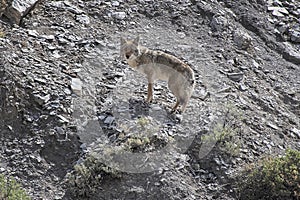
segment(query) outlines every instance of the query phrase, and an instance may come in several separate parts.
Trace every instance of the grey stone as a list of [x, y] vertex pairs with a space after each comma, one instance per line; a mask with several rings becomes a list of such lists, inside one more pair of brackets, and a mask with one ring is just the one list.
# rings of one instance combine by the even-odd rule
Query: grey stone
[[89, 16], [83, 14], [81, 15], [77, 15], [76, 17], [76, 21], [77, 21], [83, 24], [89, 24], [90, 23], [90, 19]]
[[121, 20], [125, 19], [126, 15], [126, 13], [124, 12], [113, 12], [112, 14], [112, 18], [113, 17], [117, 19]]
[[28, 34], [31, 36], [36, 37], [39, 35], [37, 31], [35, 30], [28, 30]]
[[241, 84], [240, 83], [239, 88], [241, 91], [245, 91], [248, 90], [248, 87], [243, 84]]
[[40, 0], [14, 0], [10, 6], [6, 8], [3, 14], [13, 23], [18, 24], [20, 24], [21, 19], [28, 14], [28, 13], [35, 5]]
[[227, 18], [221, 15], [217, 15], [213, 16], [213, 17], [210, 24], [211, 28], [215, 31], [221, 32], [225, 30], [228, 25], [228, 21]]
[[69, 1], [65, 1], [63, 2], [65, 5], [67, 10], [68, 10], [73, 13], [78, 15], [84, 13], [84, 11], [78, 8], [70, 2]]
[[40, 39], [41, 38], [48, 40], [54, 40], [55, 38], [55, 36], [53, 35], [40, 35]]
[[274, 129], [277, 130], [280, 128], [276, 125], [271, 123], [267, 123], [267, 127], [268, 125], [269, 127]]
[[37, 95], [33, 96], [35, 97], [35, 101], [40, 105], [44, 105], [43, 104], [48, 102], [50, 100], [51, 96], [52, 95], [48, 94], [44, 96]]
[[260, 66], [258, 62], [257, 62], [253, 59], [252, 62], [253, 65], [257, 70]]
[[290, 38], [292, 42], [300, 43], [300, 30], [293, 30], [291, 33], [291, 37]]
[[65, 123], [69, 123], [69, 120], [65, 117], [61, 115], [57, 115], [58, 118], [60, 118], [61, 122]]
[[300, 138], [300, 130], [294, 127], [294, 128], [291, 129], [292, 132], [297, 135], [298, 138]]
[[69, 43], [69, 41], [67, 39], [60, 37], [58, 39], [59, 44], [63, 45]]
[[288, 60], [296, 64], [300, 64], [300, 53], [293, 48], [290, 43], [286, 42], [283, 43], [284, 47], [283, 57]]
[[107, 116], [105, 120], [104, 121], [105, 124], [110, 125], [114, 122], [115, 118], [116, 117], [111, 116]]
[[236, 30], [238, 31], [235, 31], [234, 35], [234, 39], [233, 39], [238, 48], [241, 49], [245, 50], [249, 48], [252, 44], [252, 40], [251, 36], [247, 33], [241, 30]]
[[114, 6], [118, 7], [120, 4], [118, 1], [113, 1], [112, 4], [112, 6]]

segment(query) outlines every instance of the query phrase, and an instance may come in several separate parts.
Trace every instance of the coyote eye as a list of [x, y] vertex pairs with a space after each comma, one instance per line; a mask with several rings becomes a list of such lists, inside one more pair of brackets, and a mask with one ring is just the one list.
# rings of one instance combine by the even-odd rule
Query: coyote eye
[[134, 52], [134, 55], [137, 55], [135, 56], [139, 55], [139, 50], [137, 48]]

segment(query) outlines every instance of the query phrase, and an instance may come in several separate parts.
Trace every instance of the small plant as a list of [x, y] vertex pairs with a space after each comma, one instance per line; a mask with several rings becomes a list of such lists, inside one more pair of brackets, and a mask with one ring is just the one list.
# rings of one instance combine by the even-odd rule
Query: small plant
[[156, 133], [158, 133], [160, 128], [156, 121], [152, 118], [148, 116], [140, 116], [139, 118], [135, 119], [134, 123], [129, 127], [127, 127], [123, 125], [122, 128], [124, 132], [123, 132], [121, 145], [123, 148], [123, 150], [136, 153], [139, 152], [146, 152], [151, 151], [157, 147], [164, 145], [165, 143], [156, 136]]
[[240, 199], [254, 200], [259, 199], [272, 200], [283, 199], [287, 200], [292, 199], [300, 199], [300, 152], [296, 150], [287, 150], [286, 155], [282, 157], [264, 159], [260, 165], [260, 166], [244, 171], [248, 175], [243, 176], [239, 182], [239, 189]]
[[0, 30], [0, 38], [1, 38], [5, 37], [5, 32]]
[[237, 156], [239, 153], [240, 147], [240, 143], [237, 139], [236, 137], [237, 131], [236, 129], [229, 127], [223, 127], [223, 125], [219, 124], [213, 129], [213, 130], [212, 134], [207, 135], [203, 135], [201, 138], [201, 141], [204, 142], [215, 143], [217, 148], [223, 152], [229, 155], [233, 156]]
[[109, 177], [118, 178], [121, 176], [119, 171], [104, 164], [101, 160], [90, 154], [83, 162], [74, 166], [74, 170], [66, 175], [66, 179], [68, 184], [72, 188], [72, 192], [75, 193], [76, 196], [87, 197], [97, 190], [98, 187], [104, 179]]
[[240, 151], [241, 143], [238, 137], [237, 136], [239, 132], [240, 130], [241, 132], [241, 121], [243, 120], [243, 116], [241, 112], [239, 111], [237, 107], [231, 104], [226, 104], [223, 109], [224, 109], [223, 113], [223, 121], [215, 125], [213, 129], [211, 134], [201, 136], [201, 140], [203, 143], [207, 142], [216, 144], [216, 148], [222, 152], [225, 153], [230, 156], [236, 156], [238, 155]]
[[145, 149], [146, 146], [150, 144], [150, 139], [147, 137], [130, 137], [132, 138], [128, 138], [128, 139], [125, 143], [125, 147], [128, 147], [125, 149], [128, 149], [132, 151], [138, 150]]
[[150, 122], [150, 120], [146, 117], [143, 116], [137, 119], [137, 124], [141, 126], [142, 127], [143, 127], [147, 126]]
[[0, 199], [3, 200], [30, 200], [30, 198], [26, 193], [25, 191], [14, 179], [3, 176], [5, 175], [0, 174]]

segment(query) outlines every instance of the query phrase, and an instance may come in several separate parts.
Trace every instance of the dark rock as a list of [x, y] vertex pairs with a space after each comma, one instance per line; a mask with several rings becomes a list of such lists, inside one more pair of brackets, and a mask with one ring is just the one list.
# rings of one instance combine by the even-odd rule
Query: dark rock
[[294, 49], [289, 43], [285, 42], [283, 43], [285, 48], [284, 47], [283, 53], [283, 57], [288, 60], [296, 64], [300, 64], [300, 52]]
[[290, 34], [291, 34], [290, 39], [291, 41], [296, 43], [300, 43], [300, 26], [298, 30], [292, 30]]
[[6, 8], [3, 14], [9, 19], [12, 23], [19, 24], [23, 17], [27, 15], [30, 10], [34, 8], [35, 4], [39, 2], [39, 0], [13, 0], [11, 4], [7, 7]]
[[241, 72], [237, 73], [229, 73], [227, 74], [228, 78], [236, 82], [240, 82], [243, 78], [244, 74]]
[[113, 125], [111, 124], [115, 121], [115, 117], [111, 116], [107, 116], [104, 121], [104, 123], [108, 125]]

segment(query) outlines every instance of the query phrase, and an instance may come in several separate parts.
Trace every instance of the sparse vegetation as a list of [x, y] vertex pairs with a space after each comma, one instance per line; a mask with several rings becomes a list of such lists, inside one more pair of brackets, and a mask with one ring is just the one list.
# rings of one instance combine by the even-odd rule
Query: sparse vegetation
[[[132, 153], [140, 152], [151, 151], [152, 149], [161, 145], [165, 145], [164, 141], [160, 140], [157, 136], [152, 135], [153, 131], [157, 131], [152, 123], [151, 118], [145, 117], [141, 117], [136, 119], [134, 128], [128, 128], [124, 126], [122, 127], [124, 131], [122, 136], [120, 136], [119, 141], [115, 146], [107, 146], [100, 144], [93, 149], [81, 163], [75, 165], [74, 169], [71, 173], [67, 174], [66, 179], [69, 186], [73, 187], [72, 192], [76, 193], [75, 196], [86, 197], [93, 193], [98, 189], [101, 182], [107, 179], [112, 178], [120, 178], [122, 174], [120, 168], [118, 161], [118, 157], [124, 155], [129, 152], [134, 152]], [[109, 163], [109, 166], [106, 164]]]
[[239, 141], [236, 136], [236, 132], [238, 131], [234, 129], [229, 127], [224, 127], [220, 124], [218, 124], [214, 129], [212, 134], [202, 136], [201, 139], [203, 142], [216, 143], [216, 147], [223, 152], [227, 154], [232, 156], [236, 156], [239, 154], [241, 145]]
[[164, 139], [158, 138], [158, 137], [155, 133], [159, 133], [159, 127], [154, 120], [150, 117], [145, 116], [141, 116], [135, 120], [135, 125], [130, 128], [123, 127], [124, 132], [122, 137], [122, 146], [125, 151], [136, 152], [147, 152], [165, 145], [166, 143]]
[[132, 137], [128, 139], [125, 144], [126, 149], [128, 149], [134, 151], [136, 149], [145, 149], [146, 146], [150, 144], [150, 139], [147, 137]]
[[251, 200], [263, 199], [267, 200], [292, 199], [300, 199], [300, 152], [296, 150], [287, 150], [286, 155], [281, 157], [273, 158], [268, 158], [262, 161], [262, 163], [245, 171], [246, 175], [241, 177], [239, 188], [240, 199]]
[[218, 123], [213, 129], [211, 134], [201, 136], [201, 141], [205, 142], [214, 143], [215, 143], [217, 148], [223, 152], [231, 156], [237, 156], [239, 153], [241, 144], [237, 135], [240, 130], [241, 125], [240, 124], [243, 118], [241, 114], [237, 109], [236, 107], [230, 104], [225, 106], [225, 114], [224, 119], [222, 123]]
[[5, 36], [5, 32], [1, 30], [0, 31], [0, 38], [6, 37]]
[[6, 177], [4, 175], [0, 174], [0, 199], [3, 200], [30, 200], [30, 198], [26, 193], [24, 189], [22, 189], [21, 185], [16, 182], [17, 181], [12, 178]]
[[120, 172], [115, 169], [110, 167], [106, 165], [99, 159], [92, 155], [88, 155], [88, 156], [82, 163], [74, 165], [74, 170], [66, 176], [67, 180], [67, 181], [70, 186], [76, 188], [72, 191], [76, 192], [76, 196], [88, 197], [91, 194], [96, 191], [96, 190], [101, 183], [101, 182], [104, 178], [105, 177], [110, 177], [117, 178], [121, 176]]

